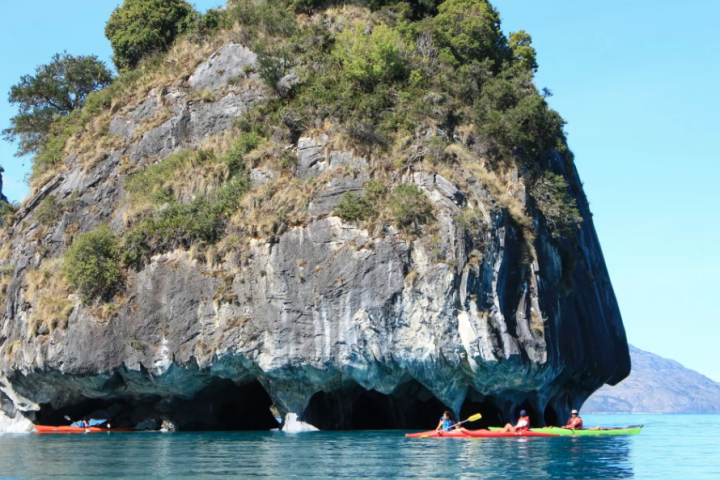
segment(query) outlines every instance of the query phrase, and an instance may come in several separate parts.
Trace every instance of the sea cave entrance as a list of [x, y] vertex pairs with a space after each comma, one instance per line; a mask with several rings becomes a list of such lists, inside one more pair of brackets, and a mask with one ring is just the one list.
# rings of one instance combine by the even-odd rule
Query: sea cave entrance
[[180, 422], [181, 430], [200, 431], [258, 431], [274, 429], [280, 426], [271, 411], [272, 399], [260, 383], [256, 381], [250, 383], [238, 385], [228, 379], [215, 379], [191, 400], [176, 400], [170, 403], [168, 414], [176, 415]]
[[479, 413], [483, 416], [480, 420], [464, 425], [468, 429], [484, 429], [491, 427], [503, 426], [507, 422], [504, 418], [501, 408], [499, 408], [496, 398], [492, 396], [484, 396], [476, 392], [474, 389], [470, 388], [461, 408], [460, 413], [461, 420], [466, 419], [475, 414]]
[[427, 430], [435, 428], [443, 411], [449, 409], [426, 388], [417, 381], [413, 380], [400, 385], [389, 395], [372, 390], [366, 390], [357, 384], [353, 384], [345, 388], [329, 392], [317, 392], [311, 399], [303, 414], [304, 420], [322, 430], [369, 430], [408, 429]]
[[551, 405], [547, 405], [544, 412], [544, 417], [545, 425], [552, 426], [556, 426], [560, 425], [559, 422], [559, 418], [555, 409]]
[[47, 425], [67, 425], [66, 416], [74, 421], [87, 417], [96, 418], [102, 411], [109, 415], [111, 425], [118, 427], [134, 427], [144, 421], [156, 421], [158, 429], [163, 420], [170, 420], [176, 423], [180, 430], [193, 431], [258, 431], [274, 429], [280, 426], [271, 410], [273, 402], [269, 395], [260, 383], [256, 381], [240, 385], [236, 384], [230, 380], [217, 378], [210, 381], [208, 385], [191, 399], [176, 397], [163, 397], [156, 395], [128, 395], [109, 397], [98, 399], [87, 399], [59, 408], [54, 408], [49, 404], [43, 404], [36, 416], [36, 423]]

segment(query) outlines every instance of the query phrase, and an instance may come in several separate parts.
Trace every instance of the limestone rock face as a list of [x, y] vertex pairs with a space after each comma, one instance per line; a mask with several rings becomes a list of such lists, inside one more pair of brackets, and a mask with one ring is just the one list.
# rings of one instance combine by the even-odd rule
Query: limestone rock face
[[[124, 290], [110, 313], [70, 295], [71, 311], [66, 325], [37, 330], [32, 319], [38, 302], [28, 295], [28, 273], [63, 255], [73, 233], [89, 231], [104, 221], [120, 235], [125, 231], [126, 195], [124, 181], [129, 171], [159, 162], [180, 149], [193, 148], [230, 127], [235, 118], [267, 94], [252, 80], [239, 86], [230, 81], [255, 62], [254, 54], [241, 45], [228, 44], [199, 66], [184, 85], [151, 91], [145, 100], [115, 111], [109, 130], [122, 144], [91, 164], [71, 156], [57, 176], [26, 200], [2, 240], [11, 244], [7, 263], [14, 270], [3, 296], [0, 320], [0, 428], [21, 417], [36, 422], [58, 421], [63, 414], [120, 402], [125, 406], [114, 425], [161, 418], [184, 428], [248, 427], [269, 428], [277, 426], [274, 415], [324, 428], [370, 428], [378, 418], [383, 425], [407, 428], [435, 424], [443, 409], [476, 409], [496, 423], [508, 420], [522, 407], [531, 411], [534, 423], [557, 422], [603, 384], [618, 382], [628, 374], [630, 366], [624, 328], [584, 194], [576, 194], [583, 225], [565, 245], [552, 239], [536, 209], [528, 208], [537, 233], [532, 241], [533, 257], [527, 262], [526, 245], [506, 212], [470, 175], [464, 189], [439, 173], [418, 170], [398, 172], [397, 181], [416, 185], [433, 204], [438, 228], [431, 240], [405, 235], [389, 225], [373, 230], [344, 222], [332, 213], [345, 192], [360, 192], [373, 173], [377, 159], [332, 148], [329, 137], [303, 138], [290, 147], [297, 154], [294, 176], [315, 186], [307, 205], [307, 221], [265, 238], [252, 238], [235, 257], [211, 268], [191, 251], [177, 250], [156, 255], [139, 270], [129, 270]], [[53, 226], [41, 226], [34, 218], [34, 208], [51, 193], [60, 200], [76, 196], [76, 201]], [[265, 188], [277, 181], [277, 173], [259, 167], [251, 172], [253, 188]], [[471, 198], [482, 217], [468, 229], [459, 222]], [[570, 268], [559, 251], [564, 246], [572, 246], [577, 261]], [[194, 91], [212, 91], [213, 101], [197, 101]], [[515, 189], [523, 193], [522, 181], [515, 179]], [[579, 183], [576, 171], [564, 173]]]

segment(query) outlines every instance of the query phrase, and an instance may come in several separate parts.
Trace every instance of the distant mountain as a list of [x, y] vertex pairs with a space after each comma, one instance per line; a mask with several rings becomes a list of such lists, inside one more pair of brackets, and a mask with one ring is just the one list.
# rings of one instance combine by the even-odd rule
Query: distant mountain
[[631, 375], [615, 387], [606, 385], [592, 395], [585, 403], [582, 409], [582, 413], [720, 413], [720, 384], [695, 371], [685, 368], [679, 363], [630, 346], [632, 368]]

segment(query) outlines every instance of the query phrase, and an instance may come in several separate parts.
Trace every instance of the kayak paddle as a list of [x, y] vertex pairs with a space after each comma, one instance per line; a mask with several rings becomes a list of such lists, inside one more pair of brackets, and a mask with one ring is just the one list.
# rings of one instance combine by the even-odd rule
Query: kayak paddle
[[[481, 419], [482, 415], [478, 413], [471, 416], [467, 419], [451, 426], [448, 430], [448, 431], [453, 428], [461, 425], [468, 422], [474, 422]], [[437, 432], [426, 435], [421, 436], [420, 438], [426, 438], [432, 435], [437, 435], [441, 433], [443, 431], [435, 431]]]

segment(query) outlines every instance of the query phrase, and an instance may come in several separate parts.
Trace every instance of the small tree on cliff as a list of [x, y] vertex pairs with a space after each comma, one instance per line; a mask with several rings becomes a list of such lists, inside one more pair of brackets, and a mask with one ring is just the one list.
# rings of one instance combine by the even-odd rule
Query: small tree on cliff
[[517, 31], [519, 32], [510, 33], [510, 38], [509, 45], [517, 62], [524, 68], [527, 70], [535, 72], [538, 67], [536, 59], [536, 50], [531, 46], [532, 40], [531, 36], [523, 30]]
[[546, 171], [535, 183], [530, 191], [531, 195], [542, 213], [553, 238], [570, 237], [574, 232], [576, 227], [582, 223], [583, 219], [579, 212], [575, 198], [571, 194], [567, 183], [563, 176]]
[[103, 88], [112, 82], [113, 76], [104, 63], [98, 60], [96, 56], [72, 56], [66, 53], [53, 55], [50, 64], [37, 66], [36, 75], [26, 75], [21, 78], [19, 83], [11, 87], [8, 98], [9, 104], [18, 105], [18, 114], [11, 119], [11, 126], [3, 131], [3, 137], [8, 141], [19, 141], [18, 157], [30, 153], [37, 153], [44, 142], [55, 117], [59, 115], [66, 115], [83, 106], [88, 95]]
[[497, 61], [498, 67], [507, 54], [507, 42], [500, 29], [500, 15], [487, 0], [447, 0], [438, 6], [438, 14], [432, 21], [441, 48], [448, 49], [459, 62], [464, 63], [489, 59]]
[[113, 11], [105, 29], [105, 34], [110, 42], [114, 52], [113, 61], [118, 69], [135, 68], [141, 59], [148, 54], [165, 51], [171, 46], [178, 35], [187, 31], [198, 17], [197, 13], [190, 4], [182, 0], [125, 0], [122, 5]]
[[63, 265], [63, 271], [71, 287], [75, 288], [87, 300], [104, 295], [112, 291], [118, 284], [122, 277], [120, 265], [120, 252], [118, 238], [108, 226], [104, 224], [96, 229], [78, 236], [66, 254]]

